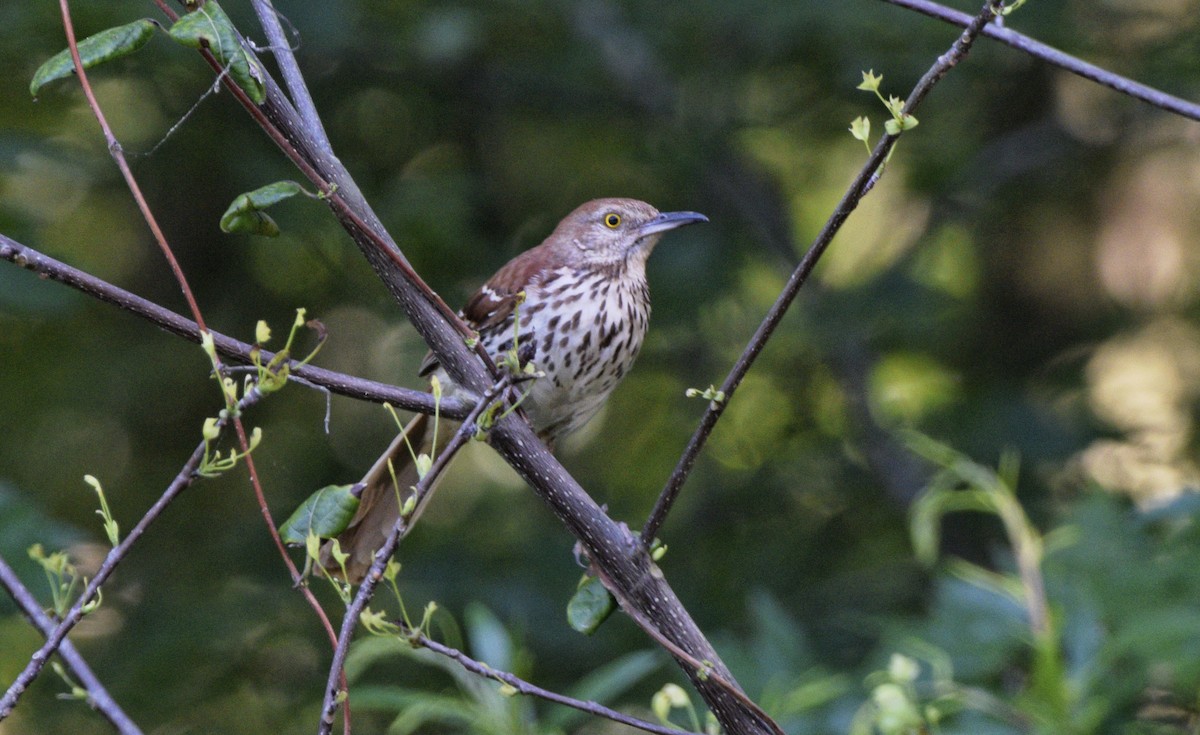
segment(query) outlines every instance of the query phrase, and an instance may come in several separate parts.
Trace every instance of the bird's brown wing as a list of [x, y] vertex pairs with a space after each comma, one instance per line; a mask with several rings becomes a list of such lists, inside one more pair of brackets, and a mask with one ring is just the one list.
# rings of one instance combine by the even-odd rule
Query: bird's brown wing
[[[534, 248], [512, 259], [470, 297], [459, 314], [468, 325], [478, 333], [482, 333], [501, 324], [513, 313], [517, 302], [517, 296], [547, 265], [540, 254], [541, 248]], [[425, 356], [419, 370], [419, 375], [424, 377], [435, 371], [439, 366], [436, 356], [431, 352]]]

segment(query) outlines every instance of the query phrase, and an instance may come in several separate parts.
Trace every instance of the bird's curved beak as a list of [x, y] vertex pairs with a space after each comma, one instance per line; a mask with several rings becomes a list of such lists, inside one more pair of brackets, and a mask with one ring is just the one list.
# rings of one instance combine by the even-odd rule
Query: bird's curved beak
[[643, 224], [638, 229], [638, 237], [640, 238], [674, 229], [691, 224], [710, 221], [705, 215], [696, 212], [686, 211], [678, 212], [664, 212]]

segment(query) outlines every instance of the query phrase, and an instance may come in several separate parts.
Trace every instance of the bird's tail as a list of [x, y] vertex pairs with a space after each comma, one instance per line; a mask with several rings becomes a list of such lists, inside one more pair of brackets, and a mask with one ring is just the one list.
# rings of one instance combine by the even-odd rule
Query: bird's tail
[[[347, 582], [360, 583], [373, 561], [376, 551], [381, 547], [400, 516], [400, 509], [410, 496], [419, 479], [413, 457], [441, 450], [458, 429], [459, 423], [442, 417], [438, 421], [436, 435], [429, 416], [421, 414], [412, 419], [362, 479], [363, 489], [358, 510], [347, 529], [337, 537], [342, 553], [350, 554], [345, 563]], [[331, 542], [326, 542], [321, 551], [320, 563], [333, 574], [341, 577], [341, 567], [331, 558]], [[407, 519], [409, 525], [414, 524], [437, 486], [433, 485]]]

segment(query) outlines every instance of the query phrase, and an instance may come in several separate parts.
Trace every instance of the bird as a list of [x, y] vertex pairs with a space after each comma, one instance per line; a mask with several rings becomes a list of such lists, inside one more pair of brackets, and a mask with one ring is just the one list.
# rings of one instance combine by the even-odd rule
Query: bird
[[[459, 314], [497, 365], [514, 352], [533, 366], [533, 378], [520, 404], [539, 437], [551, 447], [594, 417], [633, 365], [646, 335], [650, 313], [650, 295], [644, 266], [664, 232], [709, 220], [705, 215], [690, 211], [661, 212], [643, 201], [625, 198], [603, 198], [585, 202], [562, 219], [545, 241], [513, 258], [470, 297]], [[320, 560], [326, 569], [352, 583], [360, 582], [400, 516], [405, 499], [419, 479], [413, 458], [443, 447], [459, 426], [455, 421], [419, 414], [410, 421], [363, 478], [359, 508], [347, 528], [336, 538], [346, 562], [335, 563], [327, 541]], [[457, 389], [431, 352], [420, 366], [419, 376], [435, 378], [449, 393]], [[407, 519], [412, 524], [432, 492], [427, 492], [419, 508], [410, 509]]]

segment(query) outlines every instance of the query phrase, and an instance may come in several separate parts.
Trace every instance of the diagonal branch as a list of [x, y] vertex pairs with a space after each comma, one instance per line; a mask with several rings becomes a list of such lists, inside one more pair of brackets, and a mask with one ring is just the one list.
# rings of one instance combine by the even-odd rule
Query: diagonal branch
[[[372, 564], [344, 615], [330, 667], [318, 735], [327, 735], [331, 732], [335, 714], [340, 701], [338, 684], [344, 675], [343, 667], [350, 643], [362, 613], [371, 599], [389, 561], [397, 549], [400, 541], [409, 531], [408, 517], [401, 514], [382, 546], [376, 553]], [[503, 396], [511, 382], [510, 376], [505, 376], [481, 397], [442, 451], [438, 455], [429, 469], [414, 488], [415, 507], [420, 507], [422, 502], [458, 451], [476, 435], [478, 419], [495, 401]]]
[[[0, 722], [8, 717], [21, 696], [41, 671], [51, 655], [63, 645], [67, 635], [85, 615], [84, 608], [97, 598], [99, 590], [147, 529], [165, 510], [169, 504], [201, 476], [197, 473], [208, 451], [208, 442], [202, 440], [164, 492], [121, 541], [109, 551], [93, 578], [50, 633], [46, 634], [46, 641], [31, 657], [29, 662], [0, 700]], [[242, 412], [257, 403], [264, 396], [260, 390], [249, 390], [237, 405], [237, 411]], [[223, 429], [231, 420], [228, 412], [217, 421], [217, 428]]]
[[[196, 323], [168, 309], [76, 268], [48, 256], [0, 233], [0, 260], [6, 260], [48, 279], [59, 282], [149, 321], [163, 329], [195, 343], [200, 343], [200, 332]], [[436, 410], [432, 394], [382, 383], [310, 365], [303, 365], [293, 360], [290, 364], [291, 374], [341, 395], [379, 403], [386, 402], [405, 410], [431, 414]], [[252, 345], [210, 330], [218, 353], [227, 358], [245, 364], [251, 364]], [[470, 406], [458, 397], [444, 396], [439, 404], [442, 415], [457, 419], [465, 415]], [[263, 349], [262, 354], [264, 361], [269, 361], [275, 355]]]
[[[1195, 120], [1200, 121], [1200, 105], [1166, 93], [1091, 64], [1013, 30], [993, 23], [984, 29], [983, 35], [1003, 43], [1060, 68], [1164, 110]], [[882, 0], [891, 4], [915, 11], [960, 27], [967, 27], [972, 21], [972, 16], [946, 7], [930, 0]]]
[[[721, 386], [722, 398], [711, 402], [662, 491], [642, 530], [641, 542], [647, 549], [653, 542], [717, 421], [725, 410], [732, 396], [776, 329], [820, 258], [846, 220], [882, 174], [884, 166], [899, 136], [897, 132], [883, 136], [806, 253], [794, 270], [785, 286]], [[937, 82], [966, 56], [975, 40], [993, 19], [1001, 4], [1000, 0], [988, 0], [948, 51], [937, 59], [908, 96], [902, 112], [908, 114], [915, 110]]]
[[423, 647], [457, 662], [465, 669], [481, 676], [493, 679], [511, 687], [519, 694], [536, 697], [569, 707], [658, 735], [699, 735], [671, 726], [659, 725], [627, 715], [595, 702], [576, 699], [541, 688], [511, 673], [495, 669], [466, 655], [461, 651], [433, 640], [416, 630], [402, 625], [401, 636], [412, 645]]
[[[57, 652], [86, 689], [88, 704], [102, 714], [121, 735], [142, 735], [142, 731], [115, 701], [70, 640], [64, 640]], [[0, 557], [0, 584], [17, 604], [27, 619], [46, 637], [55, 631], [55, 622], [42, 608], [31, 593], [4, 559]]]
[[[680, 648], [660, 633], [652, 622], [646, 619], [636, 607], [618, 591], [614, 596], [624, 612], [655, 641], [678, 660], [685, 662], [696, 671], [704, 672], [705, 676], [723, 688], [732, 696], [742, 702], [745, 707], [756, 716], [765, 728], [775, 735], [784, 735], [782, 729], [755, 703], [733, 684], [711, 670], [710, 662], [699, 660]], [[590, 569], [610, 590], [615, 586], [606, 577], [603, 571], [594, 567]]]
[[293, 50], [283, 29], [278, 12], [269, 0], [252, 0], [252, 5], [270, 44], [269, 48], [277, 63], [298, 114], [305, 124], [305, 128], [313, 137], [314, 146], [327, 153], [332, 154], [332, 146], [325, 131], [306, 83], [301, 72]]

